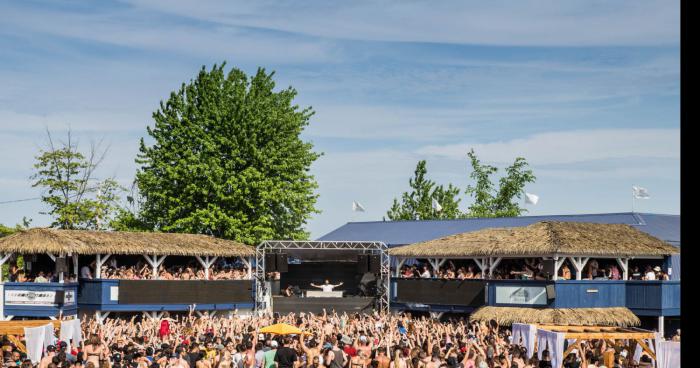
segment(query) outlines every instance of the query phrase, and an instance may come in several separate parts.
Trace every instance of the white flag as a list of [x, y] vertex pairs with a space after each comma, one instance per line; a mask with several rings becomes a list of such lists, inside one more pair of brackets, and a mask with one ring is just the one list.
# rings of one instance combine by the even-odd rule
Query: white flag
[[356, 212], [363, 212], [365, 211], [364, 207], [358, 202], [354, 201], [352, 203], [352, 210]]
[[646, 189], [642, 187], [634, 186], [632, 187], [633, 191], [633, 195], [635, 199], [649, 199], [650, 197], [649, 193], [648, 193], [647, 189]]
[[442, 207], [438, 202], [437, 200], [433, 198], [432, 201], [432, 207], [436, 212], [440, 212], [442, 211]]
[[525, 195], [526, 197], [525, 202], [528, 204], [536, 205], [538, 203], [539, 199], [539, 198], [537, 195], [529, 193], [526, 192]]

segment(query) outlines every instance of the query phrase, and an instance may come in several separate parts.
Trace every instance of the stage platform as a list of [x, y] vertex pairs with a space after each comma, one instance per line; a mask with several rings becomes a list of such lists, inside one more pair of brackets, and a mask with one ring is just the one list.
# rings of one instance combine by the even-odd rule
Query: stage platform
[[312, 298], [290, 297], [284, 297], [280, 296], [273, 298], [273, 312], [283, 314], [292, 313], [309, 312], [317, 314], [322, 313], [324, 308], [329, 312], [334, 310], [338, 313], [346, 312], [347, 314], [359, 312], [372, 313], [374, 297], [350, 297], [336, 298], [332, 297], [328, 298], [318, 297]]

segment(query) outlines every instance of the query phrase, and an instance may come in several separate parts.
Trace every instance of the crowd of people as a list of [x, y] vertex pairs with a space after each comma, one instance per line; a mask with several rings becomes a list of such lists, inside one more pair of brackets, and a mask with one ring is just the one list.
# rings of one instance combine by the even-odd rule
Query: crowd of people
[[[326, 314], [309, 314], [257, 317], [231, 316], [227, 317], [183, 315], [171, 317], [167, 313], [160, 319], [135, 317], [128, 319], [107, 319], [100, 323], [94, 319], [82, 320], [84, 340], [78, 347], [62, 341], [47, 347], [43, 358], [34, 366], [6, 336], [2, 340], [4, 367], [41, 368], [347, 368], [543, 368], [552, 366], [551, 355], [545, 348], [539, 360], [536, 354], [527, 354], [523, 346], [513, 343], [509, 330], [494, 323], [474, 322], [459, 318], [441, 322], [426, 317], [416, 318], [406, 314], [381, 315], [375, 314]], [[603, 354], [613, 354], [615, 363], [611, 367], [651, 367], [651, 358], [645, 354], [637, 355], [620, 341], [613, 345], [603, 340], [592, 340], [583, 344], [581, 350], [574, 350], [564, 358], [564, 368], [603, 368]], [[281, 322], [293, 325], [307, 333], [293, 336], [260, 334], [261, 327]]]
[[[399, 271], [399, 276], [403, 278], [417, 278], [462, 279], [481, 279], [485, 277], [475, 262], [470, 260], [449, 260], [436, 270], [427, 262], [422, 263], [418, 262], [411, 265], [403, 265]], [[552, 278], [544, 270], [544, 265], [541, 259], [503, 259], [488, 277], [494, 279], [547, 280]], [[592, 259], [585, 266], [581, 276], [585, 280], [623, 280], [623, 273], [614, 259], [600, 265], [598, 260]], [[646, 264], [642, 266], [637, 265], [631, 266], [628, 275], [628, 280], [669, 280], [670, 276], [657, 265]], [[558, 279], [568, 280], [576, 278], [575, 270], [566, 261], [562, 264], [558, 271]]]

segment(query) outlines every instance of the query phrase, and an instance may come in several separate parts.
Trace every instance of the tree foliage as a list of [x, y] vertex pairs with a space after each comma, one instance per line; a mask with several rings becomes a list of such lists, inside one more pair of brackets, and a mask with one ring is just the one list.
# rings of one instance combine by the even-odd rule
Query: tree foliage
[[523, 196], [525, 184], [532, 183], [536, 179], [525, 158], [517, 157], [512, 165], [508, 166], [505, 170], [506, 175], [500, 178], [498, 188], [496, 188], [491, 177], [499, 171], [496, 167], [481, 163], [472, 148], [468, 154], [472, 168], [470, 177], [475, 181], [475, 185], [469, 185], [465, 192], [473, 197], [474, 201], [469, 207], [465, 217], [513, 217], [521, 215], [528, 211], [521, 207], [518, 200]]
[[[387, 213], [387, 217], [392, 220], [409, 220], [446, 219], [459, 217], [460, 213], [458, 208], [460, 200], [457, 197], [459, 193], [459, 189], [449, 184], [446, 188], [442, 185], [438, 185], [434, 182], [426, 178], [427, 172], [426, 161], [423, 160], [418, 162], [417, 166], [414, 172], [414, 177], [409, 179], [410, 192], [404, 192], [401, 197], [401, 203], [398, 199], [394, 199], [392, 206]], [[433, 198], [443, 208], [439, 211], [433, 207]]]
[[110, 178], [100, 181], [95, 178], [94, 173], [106, 154], [107, 150], [100, 150], [100, 144], [92, 144], [87, 156], [79, 151], [77, 142], [73, 140], [70, 130], [66, 142], [55, 142], [47, 130], [48, 142], [47, 148], [41, 149], [34, 165], [35, 171], [31, 178], [34, 180], [33, 187], [43, 188], [41, 199], [50, 209], [46, 212], [41, 212], [53, 217], [52, 226], [64, 229], [100, 229], [108, 223], [113, 215], [119, 200], [119, 193], [122, 189], [114, 179]]
[[268, 73], [262, 68], [250, 77], [236, 67], [225, 73], [223, 64], [208, 71], [203, 67], [195, 79], [173, 92], [153, 115], [155, 125], [147, 129], [150, 140], [141, 139], [140, 152], [135, 162], [141, 166], [136, 175], [136, 181], [141, 200], [137, 215], [124, 214], [122, 225], [142, 227], [160, 231], [202, 233], [252, 244], [270, 238], [303, 239], [309, 237], [303, 226], [315, 210], [317, 183], [309, 173], [310, 165], [321, 155], [312, 151], [312, 144], [301, 140], [300, 135], [314, 113], [310, 107], [302, 109], [293, 102], [297, 92], [291, 87], [275, 92], [274, 73]]
[[[528, 210], [520, 207], [519, 200], [524, 192], [524, 188], [527, 183], [532, 183], [536, 179], [526, 160], [521, 157], [516, 158], [513, 164], [505, 168], [505, 176], [500, 177], [497, 188], [493, 181], [493, 176], [498, 173], [498, 168], [481, 162], [472, 149], [466, 154], [470, 160], [472, 171], [469, 176], [475, 182], [466, 188], [465, 193], [473, 197], [473, 202], [463, 214], [459, 208], [459, 189], [451, 184], [446, 187], [439, 185], [426, 178], [427, 170], [425, 161], [419, 161], [414, 173], [414, 177], [409, 180], [409, 185], [413, 190], [402, 193], [401, 200], [395, 198], [392, 205], [386, 216], [391, 220], [440, 219], [452, 219], [470, 217], [511, 217], [521, 215]], [[434, 210], [431, 202], [434, 198], [442, 207], [441, 211]]]

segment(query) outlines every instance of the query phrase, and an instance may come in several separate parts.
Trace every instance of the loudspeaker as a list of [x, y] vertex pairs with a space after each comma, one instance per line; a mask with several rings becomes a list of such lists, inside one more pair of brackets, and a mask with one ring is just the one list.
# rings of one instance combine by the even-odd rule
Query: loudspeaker
[[59, 305], [63, 305], [65, 302], [65, 291], [63, 290], [59, 290], [55, 291], [54, 303]]
[[276, 260], [276, 254], [272, 253], [266, 253], [265, 256], [265, 272], [273, 272], [277, 271]]
[[358, 255], [357, 256], [357, 273], [359, 274], [363, 274], [367, 272], [368, 272], [369, 263], [369, 259], [368, 255], [364, 254], [360, 254]]
[[550, 277], [554, 275], [555, 271], [555, 261], [551, 259], [549, 259], [543, 261], [543, 266], [542, 271], [543, 273], [546, 277]]
[[380, 273], [381, 265], [381, 259], [380, 255], [371, 255], [369, 258], [369, 272], [376, 274]]
[[280, 272], [288, 272], [288, 255], [285, 253], [277, 253], [276, 256], [276, 263], [277, 271]]
[[64, 257], [56, 257], [55, 260], [55, 270], [56, 274], [61, 273], [67, 273], [69, 272], [66, 258]]
[[556, 298], [556, 296], [555, 285], [547, 285], [546, 288], [546, 292], [547, 298], [548, 300], [552, 300]]

